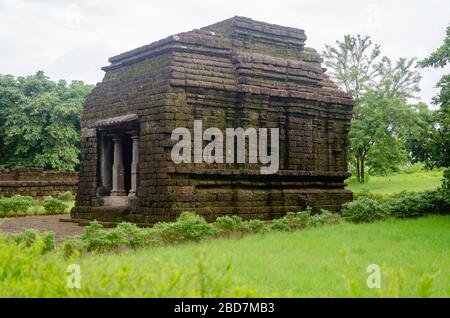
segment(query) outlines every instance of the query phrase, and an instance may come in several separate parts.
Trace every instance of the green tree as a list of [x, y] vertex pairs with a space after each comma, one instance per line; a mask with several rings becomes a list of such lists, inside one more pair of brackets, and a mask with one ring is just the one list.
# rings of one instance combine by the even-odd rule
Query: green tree
[[8, 114], [16, 107], [21, 103], [23, 103], [25, 98], [22, 92], [19, 84], [12, 75], [1, 75], [0, 73], [0, 165], [4, 164], [6, 158], [10, 156], [10, 149], [6, 147], [4, 139], [5, 135], [5, 124]]
[[[436, 120], [438, 124], [435, 130], [434, 130], [427, 146], [428, 155], [427, 164], [434, 167], [449, 167], [450, 163], [450, 78], [450, 74], [445, 74], [439, 81], [436, 86], [441, 91], [433, 99], [433, 104], [439, 106], [439, 109], [436, 113]], [[440, 47], [427, 58], [419, 61], [418, 65], [423, 68], [427, 67], [442, 68], [450, 63], [450, 25], [446, 31], [446, 36], [441, 47]]]
[[344, 42], [336, 41], [335, 46], [329, 45], [325, 45], [325, 51], [322, 52], [324, 59], [325, 66], [330, 69], [329, 74], [338, 85], [344, 88], [346, 92], [351, 94], [357, 100], [370, 88], [374, 85], [373, 79], [377, 71], [374, 67], [380, 55], [380, 45], [374, 44], [369, 36], [363, 36], [359, 35], [355, 36], [349, 35], [344, 35]]
[[420, 92], [419, 83], [421, 79], [421, 76], [415, 69], [416, 58], [407, 59], [405, 58], [400, 58], [394, 64], [388, 57], [384, 56], [380, 62], [374, 65], [375, 72], [374, 76], [375, 82], [375, 89], [381, 96], [386, 97], [404, 96], [405, 97], [416, 97], [415, 94]]
[[323, 53], [325, 64], [330, 70], [330, 75], [336, 83], [355, 98], [355, 106], [353, 111], [350, 135], [351, 146], [350, 153], [354, 162], [357, 177], [360, 182], [364, 182], [365, 178], [366, 163], [369, 162], [372, 170], [378, 173], [383, 173], [391, 170], [406, 158], [406, 149], [400, 137], [405, 134], [406, 122], [413, 123], [412, 119], [415, 115], [411, 107], [406, 103], [407, 97], [413, 97], [419, 90], [418, 84], [421, 78], [419, 73], [414, 70], [415, 59], [400, 58], [397, 62], [393, 62], [387, 57], [380, 57], [380, 46], [373, 43], [369, 36], [358, 36], [346, 35], [343, 42], [337, 40], [335, 46], [326, 45], [326, 49]]
[[370, 91], [361, 98], [359, 108], [360, 115], [358, 119], [353, 120], [349, 136], [351, 144], [351, 149], [355, 152], [357, 175], [359, 181], [363, 183], [365, 179], [366, 163], [369, 165], [372, 171], [377, 174], [383, 174], [388, 172], [395, 171], [399, 164], [406, 160], [406, 151], [401, 136], [407, 132], [413, 123], [413, 109], [406, 103], [406, 99], [401, 96], [390, 97], [381, 95], [374, 91]]
[[[10, 76], [2, 76], [3, 80], [8, 79], [7, 88], [0, 92], [5, 104], [3, 117], [4, 123], [1, 134], [5, 151], [1, 163], [8, 167], [20, 166], [49, 168], [61, 170], [73, 170], [79, 162], [79, 153], [80, 115], [85, 98], [93, 87], [77, 80], [67, 85], [66, 81], [52, 82], [43, 72], [39, 71], [34, 75], [15, 79]], [[18, 95], [5, 95], [5, 91], [12, 91]]]
[[423, 103], [419, 103], [413, 106], [415, 113], [414, 123], [411, 127], [403, 136], [408, 156], [408, 161], [412, 163], [422, 162], [431, 168], [430, 158], [432, 158], [434, 138], [436, 131], [439, 127], [437, 119], [437, 112], [429, 109], [427, 105]]

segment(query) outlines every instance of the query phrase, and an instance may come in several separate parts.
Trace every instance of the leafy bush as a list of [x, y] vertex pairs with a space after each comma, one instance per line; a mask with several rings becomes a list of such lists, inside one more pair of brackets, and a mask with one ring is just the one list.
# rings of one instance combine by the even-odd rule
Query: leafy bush
[[74, 200], [74, 196], [71, 191], [68, 191], [64, 192], [58, 194], [57, 199], [64, 202], [69, 202]]
[[26, 212], [29, 207], [30, 209], [30, 207], [38, 204], [36, 200], [34, 200], [31, 196], [27, 196], [15, 195], [11, 199], [10, 198], [13, 211], [14, 212], [20, 212], [18, 211]]
[[335, 213], [322, 209], [321, 209], [320, 213], [315, 215], [311, 216], [311, 225], [315, 226], [326, 225], [339, 224], [343, 222], [343, 218], [337, 213]]
[[65, 213], [65, 211], [68, 207], [68, 205], [64, 202], [58, 199], [49, 196], [45, 198], [43, 202], [43, 206], [48, 213]]
[[252, 219], [254, 220], [250, 220], [242, 222], [242, 226], [245, 231], [245, 232], [252, 233], [260, 233], [264, 231], [265, 230], [265, 226], [264, 222], [258, 219]]
[[387, 216], [385, 212], [381, 208], [377, 201], [366, 197], [362, 197], [354, 201], [343, 204], [341, 211], [341, 216], [350, 221], [356, 223], [368, 222], [372, 222], [385, 219]]
[[363, 197], [371, 199], [381, 203], [385, 201], [389, 198], [389, 196], [381, 194], [377, 194], [370, 191], [369, 189], [365, 188], [362, 191], [354, 193], [354, 199], [356, 200]]
[[311, 225], [311, 214], [312, 210], [309, 206], [305, 211], [297, 212], [298, 213], [291, 212], [287, 213], [284, 217], [274, 220], [271, 227], [273, 230], [288, 231], [288, 232], [297, 230], [302, 229], [310, 225]]
[[197, 242], [210, 237], [214, 235], [215, 233], [214, 227], [210, 224], [202, 217], [192, 212], [182, 212], [176, 222], [161, 222], [156, 224], [153, 228], [154, 234], [161, 238], [164, 243], [175, 243], [191, 241]]
[[450, 168], [447, 168], [443, 173], [442, 185], [441, 186], [438, 190], [441, 195], [444, 199], [447, 206], [447, 210], [450, 203]]
[[6, 235], [6, 241], [8, 242], [27, 247], [31, 247], [37, 244], [39, 248], [41, 255], [55, 250], [55, 240], [54, 233], [50, 231], [42, 233], [34, 229], [27, 229], [17, 234], [10, 234]]
[[318, 226], [328, 224], [336, 224], [344, 222], [342, 218], [338, 213], [334, 213], [323, 209], [321, 209], [319, 214], [312, 214], [312, 208], [308, 207], [305, 211], [294, 213], [288, 213], [285, 217], [278, 219], [274, 220], [271, 227], [274, 230], [288, 231], [288, 232], [297, 230], [305, 228], [311, 226]]
[[233, 233], [240, 232], [243, 230], [243, 223], [242, 219], [238, 216], [234, 215], [235, 216], [228, 216], [218, 217], [214, 223], [214, 226], [216, 230], [218, 235], [229, 234]]
[[33, 229], [27, 229], [17, 234], [12, 234], [8, 236], [9, 240], [9, 241], [13, 241], [17, 244], [22, 244], [28, 247], [32, 245], [37, 239], [39, 237], [39, 233], [37, 230]]
[[60, 247], [60, 250], [64, 258], [69, 258], [73, 256], [77, 256], [81, 254], [86, 248], [82, 240], [76, 239], [77, 238], [73, 238], [71, 239], [67, 239], [63, 241]]
[[[191, 241], [197, 242], [209, 238], [215, 234], [213, 226], [207, 222], [203, 217], [190, 212], [183, 212], [179, 217], [176, 222], [161, 222], [154, 225], [153, 228], [140, 228], [133, 224], [125, 222], [110, 230], [105, 230], [102, 225], [95, 221], [90, 223], [86, 228], [84, 235], [80, 238], [86, 251], [116, 251], [122, 248], [135, 248], [145, 246], [154, 246], [171, 243], [179, 243]], [[68, 243], [66, 254], [71, 255], [72, 243]]]
[[45, 232], [42, 236], [43, 246], [42, 251], [43, 253], [47, 253], [52, 251], [55, 250], [56, 246], [55, 241], [55, 237], [54, 232], [50, 231], [49, 232]]
[[438, 190], [434, 191], [426, 191], [418, 194], [410, 193], [406, 193], [398, 197], [391, 198], [381, 205], [381, 209], [391, 216], [402, 218], [411, 217], [417, 217], [429, 214], [437, 214], [439, 213], [444, 214], [448, 213], [449, 207], [446, 201], [446, 196], [441, 191]]
[[218, 236], [224, 236], [222, 235], [230, 236], [234, 234], [242, 235], [246, 233], [261, 233], [264, 229], [264, 222], [258, 219], [249, 220], [244, 222], [241, 217], [235, 215], [233, 216], [228, 216], [218, 217], [213, 225]]
[[432, 191], [427, 191], [419, 193], [409, 192], [401, 192], [397, 194], [377, 200], [364, 195], [358, 196], [358, 200], [344, 204], [341, 210], [341, 215], [350, 221], [358, 223], [363, 222], [370, 222], [384, 219], [389, 216], [401, 218], [413, 217], [417, 217], [429, 214], [449, 214], [449, 196], [442, 188]]
[[152, 232], [151, 229], [141, 228], [131, 223], [124, 222], [117, 225], [117, 227], [112, 231], [118, 232], [118, 235], [125, 244], [133, 248], [136, 248], [142, 246], [149, 245], [153, 245], [157, 243], [157, 241], [151, 237]]
[[9, 215], [10, 214], [12, 210], [11, 199], [9, 198], [0, 198], [0, 217], [4, 217]]
[[0, 198], [0, 216], [4, 216], [23, 215], [27, 213], [27, 211], [30, 207], [38, 205], [37, 201], [32, 198], [33, 197], [27, 196], [16, 195], [10, 198]]
[[125, 238], [121, 237], [121, 232], [114, 229], [110, 231], [104, 230], [102, 225], [96, 221], [92, 221], [88, 227], [87, 225], [84, 235], [80, 238], [88, 251], [107, 251], [117, 249], [121, 245], [126, 243]]

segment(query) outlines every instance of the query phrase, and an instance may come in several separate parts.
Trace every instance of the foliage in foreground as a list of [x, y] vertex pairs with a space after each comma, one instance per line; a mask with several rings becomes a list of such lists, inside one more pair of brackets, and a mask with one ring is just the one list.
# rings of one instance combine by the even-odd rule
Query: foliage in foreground
[[[240, 240], [217, 240], [204, 244], [191, 244], [174, 248], [145, 249], [119, 254], [94, 254], [64, 258], [51, 246], [52, 236], [29, 231], [16, 237], [0, 235], [0, 297], [268, 297], [272, 296], [293, 297], [441, 297], [448, 296], [448, 259], [445, 253], [445, 231], [449, 219], [437, 216], [406, 221], [391, 220], [372, 224], [342, 224], [332, 227], [312, 228], [306, 232], [294, 232], [287, 234], [277, 230], [263, 237], [250, 236]], [[367, 274], [366, 267], [375, 260], [382, 268], [381, 289], [369, 289], [366, 285]], [[75, 271], [71, 265], [79, 266], [81, 276], [80, 289], [70, 288]], [[272, 255], [277, 262], [264, 261], [267, 255]], [[408, 248], [412, 243], [416, 248]], [[396, 251], [396, 258], [391, 256]]]
[[90, 273], [82, 272], [83, 277], [94, 277], [88, 282], [83, 281], [82, 289], [69, 288], [67, 282], [71, 282], [70, 273], [67, 273], [71, 260], [66, 260], [56, 253], [49, 253], [51, 246], [51, 234], [40, 235], [27, 230], [26, 234], [13, 238], [0, 236], [0, 297], [124, 297], [131, 294], [136, 297], [251, 297], [256, 295], [253, 291], [237, 283], [232, 275], [232, 269], [230, 264], [224, 267], [212, 266], [202, 255], [198, 256], [197, 264], [191, 268], [185, 268], [174, 262], [164, 262], [157, 258], [151, 260], [151, 270], [147, 267], [135, 267], [128, 260], [123, 260], [113, 271], [107, 267], [101, 267], [95, 266]]
[[124, 222], [119, 224], [113, 229], [109, 230], [103, 229], [102, 225], [95, 221], [86, 227], [85, 234], [79, 239], [70, 239], [63, 242], [61, 249], [64, 256], [68, 257], [74, 254], [86, 252], [95, 252], [118, 251], [122, 249], [135, 248], [150, 246], [159, 246], [171, 244], [178, 244], [190, 242], [200, 242], [215, 237], [222, 237], [241, 236], [245, 234], [255, 233], [259, 233], [263, 231], [265, 227], [263, 222], [259, 220], [243, 221], [239, 216], [231, 216], [219, 217], [215, 223], [208, 223], [203, 217], [191, 212], [183, 212], [179, 217], [176, 222], [161, 222], [156, 224], [150, 228], [141, 228], [133, 224]]
[[[214, 223], [210, 224], [202, 217], [191, 212], [183, 212], [176, 222], [160, 222], [150, 228], [140, 228], [133, 224], [127, 223], [122, 223], [112, 230], [104, 230], [101, 224], [94, 221], [87, 227], [84, 235], [79, 239], [71, 239], [63, 243], [62, 250], [65, 257], [78, 253], [97, 251], [101, 252], [148, 246], [158, 246], [202, 241], [215, 237], [239, 237], [248, 234], [264, 233], [268, 231], [283, 231], [290, 232], [299, 230], [309, 227], [331, 224], [337, 224], [347, 221], [355, 223], [371, 222], [384, 220], [390, 217], [401, 218], [409, 218], [432, 214], [450, 214], [450, 195], [446, 181], [442, 187], [434, 191], [426, 191], [418, 194], [405, 192], [389, 197], [378, 195], [373, 195], [369, 192], [361, 193], [357, 200], [344, 204], [340, 214], [322, 210], [318, 213], [314, 214], [311, 208], [295, 213], [291, 212], [279, 219], [274, 220], [270, 223], [265, 223], [259, 220], [244, 221], [238, 216], [230, 216], [218, 217]], [[445, 172], [448, 178], [449, 173]]]
[[[341, 215], [325, 211], [315, 215], [311, 209], [289, 214], [268, 224], [258, 220], [245, 221], [237, 216], [220, 217], [213, 223], [207, 223], [204, 218], [191, 212], [184, 212], [176, 222], [158, 224], [151, 228], [140, 228], [130, 223], [123, 223], [110, 230], [103, 229], [99, 223], [93, 221], [80, 239], [75, 238], [64, 241], [60, 247], [56, 247], [53, 233], [40, 234], [32, 229], [15, 235], [0, 235], [0, 296], [43, 297], [119, 297], [123, 296], [148, 297], [247, 297], [271, 294], [258, 288], [258, 293], [240, 284], [230, 262], [224, 264], [211, 257], [207, 260], [202, 254], [197, 257], [195, 263], [187, 266], [178, 260], [168, 262], [157, 258], [150, 259], [146, 257], [139, 261], [133, 260], [132, 254], [111, 255], [99, 253], [146, 247], [164, 246], [168, 244], [203, 241], [215, 237], [234, 237], [252, 233], [263, 233], [272, 232], [271, 236], [284, 232], [292, 232], [325, 224], [339, 224], [345, 220], [358, 223], [375, 221], [390, 217], [403, 218], [438, 213], [449, 214], [449, 172], [446, 170], [444, 184], [440, 189], [417, 194], [403, 193], [389, 198], [366, 195], [362, 195], [355, 201], [344, 206]], [[383, 278], [389, 283], [372, 295], [383, 297], [403, 297], [405, 290], [405, 274], [401, 268], [393, 272], [384, 266]], [[357, 297], [366, 295], [365, 279], [355, 278], [353, 268], [344, 254], [345, 268], [337, 269], [343, 279], [340, 290], [346, 290], [346, 296]], [[441, 271], [434, 270], [417, 277], [409, 294], [427, 297], [436, 295], [435, 282]], [[80, 290], [67, 288], [67, 266], [74, 263], [83, 266], [83, 277], [88, 277]], [[109, 264], [108, 257], [118, 257], [113, 265], [98, 270], [98, 263]], [[349, 251], [357, 254], [362, 248], [357, 246]], [[145, 253], [155, 249], [141, 250]], [[442, 277], [437, 283], [442, 286]], [[265, 238], [257, 238], [259, 243]]]
[[240, 237], [247, 234], [265, 233], [270, 230], [281, 231], [293, 231], [308, 227], [329, 224], [337, 224], [343, 221], [339, 214], [323, 210], [320, 214], [312, 215], [312, 208], [296, 213], [288, 213], [285, 217], [275, 220], [269, 225], [260, 220], [243, 221], [239, 216], [228, 216], [220, 217], [212, 224], [207, 222], [203, 217], [191, 212], [183, 212], [176, 222], [160, 222], [149, 228], [140, 228], [133, 224], [127, 223], [122, 223], [110, 230], [103, 229], [101, 224], [95, 221], [86, 227], [85, 233], [79, 240], [73, 239], [64, 242], [61, 248], [63, 254], [67, 257], [75, 253], [92, 252], [117, 251], [121, 249], [184, 243], [189, 242], [200, 242], [210, 238], [231, 237]]
[[84, 235], [79, 239], [72, 239], [63, 243], [62, 248], [63, 254], [67, 257], [76, 253], [118, 251], [122, 249], [136, 248], [150, 246], [159, 246], [192, 242], [198, 242], [217, 237], [240, 237], [247, 234], [265, 233], [269, 231], [280, 231], [291, 232], [310, 227], [333, 224], [337, 224], [347, 221], [355, 223], [371, 222], [384, 220], [390, 217], [401, 218], [409, 218], [432, 214], [449, 214], [449, 196], [445, 194], [444, 190], [428, 191], [419, 194], [403, 193], [388, 199], [378, 201], [370, 197], [362, 196], [355, 201], [344, 204], [340, 214], [323, 210], [314, 215], [311, 208], [295, 213], [289, 213], [285, 216], [270, 223], [265, 223], [259, 220], [244, 221], [238, 216], [231, 216], [219, 217], [214, 223], [210, 224], [202, 217], [191, 212], [183, 212], [176, 222], [161, 222], [150, 228], [141, 228], [129, 223], [122, 223], [112, 230], [106, 230], [97, 222], [93, 222], [87, 227]]
[[287, 215], [279, 219], [274, 220], [270, 229], [290, 232], [306, 228], [312, 226], [318, 226], [328, 224], [338, 224], [343, 222], [343, 220], [339, 214], [330, 212], [322, 209], [319, 214], [312, 215], [312, 210], [309, 206], [306, 210], [300, 212], [294, 213], [293, 212], [287, 213]]

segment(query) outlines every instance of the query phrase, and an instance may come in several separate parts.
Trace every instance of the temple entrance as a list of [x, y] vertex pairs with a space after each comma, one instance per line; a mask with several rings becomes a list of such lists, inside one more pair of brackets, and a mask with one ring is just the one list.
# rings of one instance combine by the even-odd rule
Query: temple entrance
[[113, 124], [107, 125], [105, 124], [97, 127], [99, 147], [98, 166], [100, 174], [99, 183], [97, 190], [97, 196], [103, 200], [103, 205], [108, 206], [129, 206], [132, 198], [136, 197], [138, 182], [139, 140], [139, 133], [136, 121], [119, 123], [121, 118], [111, 118], [105, 122]]

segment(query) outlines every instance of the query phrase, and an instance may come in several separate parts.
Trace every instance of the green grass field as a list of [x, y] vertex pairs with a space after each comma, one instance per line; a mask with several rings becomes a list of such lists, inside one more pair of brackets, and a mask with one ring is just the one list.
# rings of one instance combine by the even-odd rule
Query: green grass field
[[[369, 224], [346, 224], [311, 228], [293, 233], [270, 233], [265, 236], [250, 236], [242, 239], [216, 240], [206, 243], [123, 252], [119, 254], [100, 254], [77, 257], [65, 261], [60, 255], [33, 256], [4, 248], [0, 249], [0, 296], [64, 296], [87, 297], [122, 296], [153, 297], [200, 296], [266, 296], [299, 297], [370, 297], [389, 296], [414, 297], [419, 296], [450, 297], [450, 259], [448, 254], [450, 246], [450, 216], [431, 216], [416, 219], [404, 220], [391, 219], [384, 222]], [[81, 265], [81, 289], [68, 289], [65, 284], [66, 266], [73, 263]], [[366, 285], [368, 264], [378, 264], [382, 269], [381, 289], [369, 289]], [[12, 269], [12, 274], [5, 276], [1, 269]]]
[[400, 174], [383, 177], [371, 176], [369, 180], [366, 184], [359, 184], [352, 179], [348, 184], [348, 189], [354, 192], [359, 192], [366, 189], [374, 193], [386, 195], [387, 194], [392, 194], [404, 191], [408, 191], [417, 192], [436, 189], [442, 182], [442, 171], [434, 171], [420, 172], [409, 174]]

